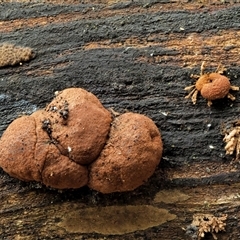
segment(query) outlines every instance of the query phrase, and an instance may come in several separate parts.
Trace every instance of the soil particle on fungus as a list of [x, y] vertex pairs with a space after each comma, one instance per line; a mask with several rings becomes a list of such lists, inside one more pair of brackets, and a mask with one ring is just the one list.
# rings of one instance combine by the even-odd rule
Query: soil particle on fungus
[[68, 103], [69, 102], [65, 101], [64, 102], [62, 109], [59, 110], [59, 113], [61, 117], [65, 120], [67, 120], [69, 111], [68, 107]]
[[52, 131], [51, 125], [51, 121], [48, 119], [44, 119], [42, 122], [42, 129], [48, 133], [48, 135], [51, 135]]
[[8, 43], [3, 43], [1, 44], [0, 45], [0, 67], [9, 66], [9, 65], [12, 66], [18, 64], [22, 65], [22, 62], [27, 61], [28, 61], [34, 57], [34, 54], [32, 49], [28, 47], [23, 47]]
[[94, 189], [103, 193], [120, 192], [133, 190], [144, 183], [153, 173], [161, 158], [163, 149], [161, 137], [157, 127], [152, 120], [147, 117], [146, 116], [134, 113], [126, 113], [114, 119], [111, 127], [109, 139], [99, 157], [90, 167], [89, 187]]

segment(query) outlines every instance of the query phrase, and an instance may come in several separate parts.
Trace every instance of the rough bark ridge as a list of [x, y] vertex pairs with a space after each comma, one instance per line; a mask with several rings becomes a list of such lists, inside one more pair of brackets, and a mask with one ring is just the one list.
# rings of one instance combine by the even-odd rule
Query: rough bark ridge
[[[199, 73], [202, 60], [207, 61], [207, 71], [214, 71], [220, 62], [227, 67], [226, 76], [230, 78], [232, 85], [240, 85], [239, 51], [240, 47], [240, 5], [227, 1], [223, 4], [218, 0], [206, 1], [122, 1], [54, 1], [30, 1], [18, 2], [0, 1], [0, 25], [1, 43], [6, 42], [31, 48], [36, 52], [36, 58], [22, 65], [0, 68], [0, 129], [1, 135], [9, 123], [19, 115], [44, 107], [52, 99], [54, 92], [70, 87], [81, 87], [95, 94], [105, 106], [120, 112], [131, 111], [144, 114], [153, 119], [161, 131], [164, 144], [163, 160], [152, 178], [143, 186], [132, 192], [121, 194], [102, 195], [85, 188], [73, 191], [57, 192], [33, 183], [24, 183], [11, 178], [1, 170], [0, 175], [0, 233], [1, 239], [23, 238], [28, 239], [102, 239], [188, 239], [183, 229], [191, 223], [193, 214], [197, 213], [228, 214], [226, 232], [217, 234], [218, 239], [239, 239], [239, 164], [233, 157], [225, 156], [223, 138], [220, 133], [222, 124], [228, 124], [239, 117], [240, 101], [239, 92], [235, 92], [236, 102], [225, 99], [214, 102], [211, 108], [207, 107], [206, 101], [199, 97], [196, 105], [184, 98], [186, 94], [183, 88], [195, 82], [189, 75]], [[204, 239], [212, 239], [211, 233]], [[147, 216], [141, 212], [148, 212]], [[160, 220], [159, 213], [163, 216]]]

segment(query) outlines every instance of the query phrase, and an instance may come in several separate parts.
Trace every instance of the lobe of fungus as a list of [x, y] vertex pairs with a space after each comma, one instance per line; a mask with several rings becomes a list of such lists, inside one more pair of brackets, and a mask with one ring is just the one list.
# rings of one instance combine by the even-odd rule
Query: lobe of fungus
[[111, 127], [109, 139], [97, 160], [91, 164], [90, 169], [89, 184], [88, 182], [89, 187], [94, 189], [103, 193], [120, 192], [133, 190], [144, 183], [153, 173], [161, 158], [163, 149], [161, 137], [158, 129], [151, 119], [143, 115], [131, 113], [125, 113], [114, 120]]
[[34, 118], [30, 116], [23, 116], [19, 118], [12, 122], [3, 134], [0, 140], [0, 166], [10, 175], [24, 181], [31, 181], [33, 180], [40, 181], [41, 177], [40, 175], [41, 167], [34, 157], [36, 141], [37, 141], [36, 133], [35, 128], [36, 127]]
[[50, 145], [49, 149], [46, 156], [45, 161], [44, 167], [42, 171], [42, 181], [45, 185], [50, 186], [54, 188], [60, 189], [75, 188], [79, 188], [87, 184], [88, 180], [88, 171], [86, 166], [83, 166], [72, 161], [66, 156], [62, 155], [55, 147], [54, 145]]
[[[106, 141], [112, 119], [109, 111], [104, 108], [96, 96], [80, 88], [69, 88], [71, 89], [66, 89], [55, 98], [46, 108], [51, 124], [52, 138], [57, 139], [57, 141], [61, 143], [61, 147], [71, 159], [77, 163], [84, 165], [89, 164], [97, 158], [101, 151]], [[71, 150], [69, 152], [69, 146]]]

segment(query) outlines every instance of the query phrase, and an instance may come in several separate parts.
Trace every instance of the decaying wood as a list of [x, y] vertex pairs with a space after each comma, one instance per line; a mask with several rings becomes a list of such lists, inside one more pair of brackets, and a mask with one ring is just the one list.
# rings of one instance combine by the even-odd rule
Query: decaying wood
[[[215, 234], [220, 239], [239, 239], [240, 176], [239, 163], [233, 156], [225, 156], [223, 137], [221, 133], [222, 127], [239, 118], [240, 100], [239, 92], [233, 92], [236, 99], [233, 103], [230, 99], [216, 100], [210, 108], [200, 96], [196, 105], [184, 98], [186, 94], [183, 88], [194, 83], [190, 75], [199, 73], [202, 61], [207, 61], [207, 71], [215, 70], [219, 63], [225, 65], [227, 69], [226, 74], [231, 80], [232, 85], [240, 86], [240, 42], [240, 5], [232, 1], [169, 1], [165, 0], [153, 1], [103, 1], [54, 1], [0, 1], [0, 44], [6, 42], [31, 48], [36, 52], [36, 58], [22, 65], [0, 68], [0, 103], [1, 120], [0, 129], [1, 135], [10, 122], [20, 115], [30, 113], [45, 106], [53, 97], [55, 92], [72, 86], [85, 88], [95, 94], [105, 106], [117, 112], [133, 111], [144, 114], [153, 119], [161, 131], [164, 144], [164, 154], [160, 165], [151, 179], [143, 186], [132, 192], [103, 195], [86, 188], [73, 191], [58, 192], [35, 183], [24, 183], [10, 177], [1, 170], [0, 175], [0, 239], [162, 239], [166, 240], [194, 239], [184, 233], [186, 228], [191, 223], [193, 215], [197, 213], [204, 213], [219, 216], [227, 214], [226, 231]], [[205, 239], [212, 239], [212, 235], [205, 234]]]

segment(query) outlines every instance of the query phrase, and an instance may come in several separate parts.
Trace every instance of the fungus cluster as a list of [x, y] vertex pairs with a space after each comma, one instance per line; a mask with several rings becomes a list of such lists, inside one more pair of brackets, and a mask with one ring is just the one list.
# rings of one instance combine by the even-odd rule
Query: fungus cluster
[[236, 153], [236, 159], [238, 160], [240, 156], [240, 119], [233, 124], [233, 125], [230, 130], [225, 130], [225, 135], [223, 139], [223, 140], [226, 144], [225, 149], [227, 155], [232, 155], [235, 151]]
[[200, 214], [194, 214], [192, 223], [188, 227], [186, 233], [190, 235], [194, 235], [194, 240], [195, 238], [195, 231], [197, 231], [197, 239], [199, 240], [202, 238], [204, 238], [206, 233], [211, 233], [213, 237], [213, 239], [217, 240], [218, 239], [216, 235], [216, 233], [220, 232], [221, 231], [225, 231], [226, 224], [225, 222], [227, 219], [227, 214], [223, 215], [219, 217], [215, 217], [214, 215], [210, 214], [204, 214], [198, 213]]
[[0, 44], [0, 67], [9, 66], [9, 65], [12, 66], [17, 64], [21, 64], [23, 63], [21, 62], [28, 61], [34, 57], [34, 54], [32, 49], [27, 47], [16, 46], [16, 45], [8, 43], [4, 43]]
[[236, 98], [231, 94], [228, 92], [231, 90], [235, 90], [235, 91], [239, 90], [239, 87], [235, 86], [231, 86], [229, 79], [225, 76], [221, 75], [225, 69], [224, 67], [220, 65], [214, 73], [205, 73], [204, 75], [205, 62], [203, 62], [201, 66], [201, 70], [200, 75], [191, 75], [191, 77], [198, 79], [194, 85], [189, 86], [184, 89], [191, 92], [184, 98], [191, 98], [194, 105], [195, 103], [196, 105], [198, 92], [200, 92], [203, 98], [207, 99], [208, 103], [207, 101], [208, 106], [211, 106], [213, 100], [221, 99], [227, 96], [227, 97], [233, 101]]
[[128, 191], [132, 190], [143, 184], [153, 173], [161, 158], [162, 152], [162, 141], [158, 129], [152, 120], [143, 115], [132, 113], [126, 113], [119, 116], [113, 120], [109, 111], [103, 107], [99, 100], [92, 94], [80, 88], [69, 88], [59, 93], [45, 109], [39, 110], [28, 116], [23, 116], [15, 120], [11, 123], [3, 134], [0, 140], [0, 166], [10, 175], [24, 181], [39, 181], [46, 185], [56, 189], [79, 188], [86, 185], [98, 191], [105, 193]]

